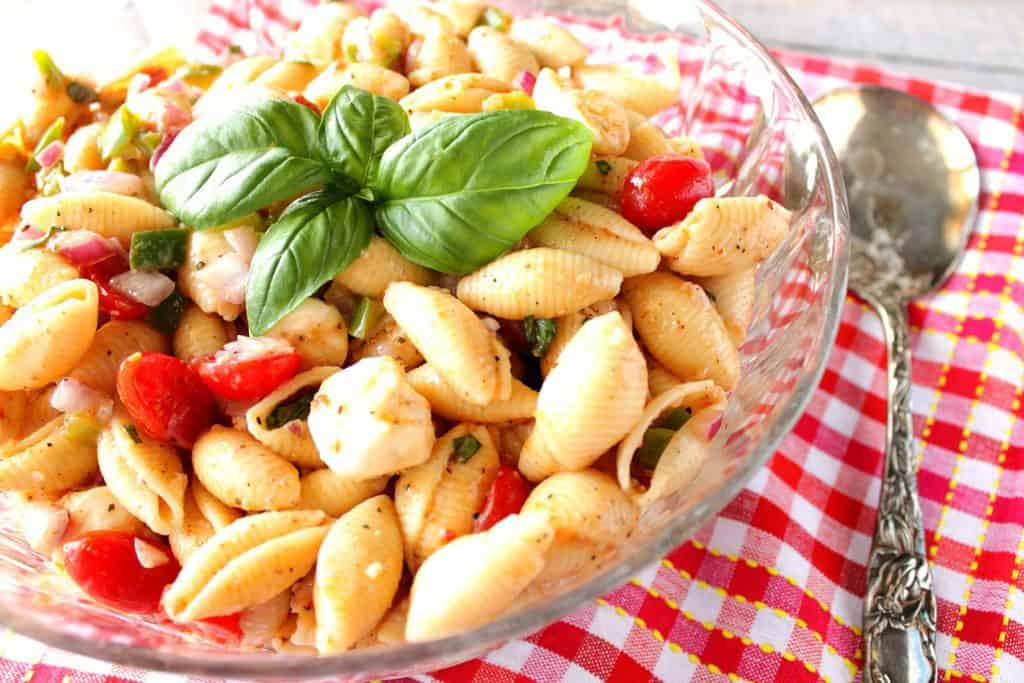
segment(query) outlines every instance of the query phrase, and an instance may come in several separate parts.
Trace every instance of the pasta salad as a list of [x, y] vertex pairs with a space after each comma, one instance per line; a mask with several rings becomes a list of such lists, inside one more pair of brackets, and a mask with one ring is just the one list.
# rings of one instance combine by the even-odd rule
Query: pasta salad
[[699, 476], [730, 391], [740, 382], [739, 349], [753, 317], [756, 270], [789, 232], [790, 213], [767, 197], [717, 197], [710, 168], [693, 139], [667, 136], [650, 118], [676, 102], [680, 88], [678, 65], [667, 61], [653, 74], [587, 61], [588, 51], [565, 26], [543, 17], [518, 18], [474, 0], [404, 0], [368, 12], [336, 1], [313, 7], [278, 57], [226, 50], [224, 66], [191, 62], [175, 49], [154, 54], [107, 83], [67, 74], [42, 50], [33, 54], [37, 77], [11, 121], [0, 125], [0, 484], [29, 544], [55, 561], [88, 596], [106, 606], [190, 627], [206, 624], [242, 647], [315, 654], [433, 639], [472, 629], [586, 578], [615, 555], [651, 504], [690, 485]]

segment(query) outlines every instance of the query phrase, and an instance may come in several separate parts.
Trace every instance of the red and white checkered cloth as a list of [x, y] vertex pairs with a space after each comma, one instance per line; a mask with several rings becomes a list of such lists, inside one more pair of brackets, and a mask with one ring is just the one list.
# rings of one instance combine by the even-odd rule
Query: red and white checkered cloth
[[[510, 642], [482, 659], [420, 677], [420, 681], [732, 681], [843, 682], [858, 679], [862, 661], [860, 626], [868, 552], [879, 491], [885, 415], [885, 355], [878, 321], [858, 300], [846, 300], [838, 338], [819, 389], [776, 455], [719, 517], [676, 550], [620, 588], [524, 640]], [[981, 212], [962, 265], [937, 295], [910, 308], [914, 363], [913, 412], [921, 456], [920, 491], [938, 602], [938, 651], [942, 680], [1024, 681], [1024, 424], [1021, 397], [1024, 381], [1024, 98], [907, 78], [871, 67], [783, 51], [775, 53], [810, 96], [853, 81], [896, 87], [934, 103], [963, 128], [974, 145], [982, 171]], [[46, 682], [184, 681], [176, 676], [131, 670], [53, 650], [9, 632], [0, 637], [0, 680]], [[214, 53], [235, 42], [250, 52], [277, 43], [311, 0], [217, 0], [199, 42]]]

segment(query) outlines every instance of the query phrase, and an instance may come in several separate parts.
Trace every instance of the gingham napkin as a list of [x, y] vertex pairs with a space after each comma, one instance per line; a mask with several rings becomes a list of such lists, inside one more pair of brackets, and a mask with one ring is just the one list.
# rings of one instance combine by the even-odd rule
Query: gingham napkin
[[[622, 587], [523, 640], [510, 642], [486, 657], [416, 678], [425, 681], [731, 681], [842, 682], [858, 679], [862, 661], [860, 627], [867, 557], [878, 498], [885, 418], [885, 354], [878, 320], [858, 300], [847, 298], [836, 344], [818, 391], [776, 455], [728, 507], [693, 538]], [[938, 294], [912, 306], [914, 377], [912, 403], [921, 459], [920, 492], [938, 603], [940, 680], [1024, 681], [1024, 577], [1024, 421], [1019, 422], [1024, 374], [1024, 98], [903, 77], [871, 67], [779, 50], [776, 55], [811, 97], [852, 81], [897, 87], [936, 104], [969, 135], [982, 169], [981, 212], [961, 266]], [[8, 632], [0, 638], [0, 680], [41, 682], [184, 681], [176, 676], [131, 670], [55, 650]], [[311, 0], [217, 0], [198, 40], [213, 54], [235, 42], [251, 52], [278, 43]], [[611, 27], [605, 44], [627, 45]]]

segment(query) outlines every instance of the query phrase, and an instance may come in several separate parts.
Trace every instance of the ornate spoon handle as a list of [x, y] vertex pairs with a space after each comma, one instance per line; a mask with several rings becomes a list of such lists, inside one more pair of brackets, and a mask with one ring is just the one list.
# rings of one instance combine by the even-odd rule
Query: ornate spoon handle
[[911, 361], [904, 303], [871, 301], [881, 320], [888, 351], [888, 405], [885, 454], [878, 516], [868, 563], [868, 582], [863, 624], [865, 647], [864, 683], [929, 683], [936, 680], [935, 631], [936, 609], [931, 572], [925, 552], [924, 535], [917, 489], [910, 402], [911, 381], [910, 374]]

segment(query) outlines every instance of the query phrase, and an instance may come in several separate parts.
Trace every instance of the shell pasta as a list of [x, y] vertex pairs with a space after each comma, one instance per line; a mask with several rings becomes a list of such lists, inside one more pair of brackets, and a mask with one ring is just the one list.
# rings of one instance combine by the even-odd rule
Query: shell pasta
[[[759, 295], [760, 267], [789, 236], [791, 212], [767, 197], [732, 197], [698, 142], [677, 126], [681, 82], [676, 53], [643, 70], [604, 62], [585, 45], [593, 31], [542, 16], [515, 16], [476, 0], [343, 1], [311, 5], [275, 52], [253, 55], [234, 45], [218, 64], [200, 64], [173, 48], [145, 58], [105, 84], [64, 74], [44, 52], [33, 55], [41, 71], [14, 128], [0, 130], [0, 486], [31, 548], [48, 554], [98, 606], [142, 615], [201, 639], [191, 622], [237, 616], [243, 649], [317, 655], [435, 639], [473, 629], [587, 579], [641, 538], [664, 498], [696, 492], [730, 393], [742, 382], [748, 330], [763, 331], [769, 302]], [[128, 602], [109, 577], [120, 573], [154, 593]]]

